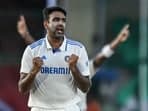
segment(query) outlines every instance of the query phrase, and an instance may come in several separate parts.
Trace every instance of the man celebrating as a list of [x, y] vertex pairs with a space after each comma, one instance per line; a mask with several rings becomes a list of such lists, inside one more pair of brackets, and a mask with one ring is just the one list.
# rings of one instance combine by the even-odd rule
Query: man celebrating
[[46, 8], [43, 10], [44, 22], [44, 26], [47, 32], [46, 37], [39, 40], [35, 42], [30, 45], [28, 45], [24, 52], [22, 59], [20, 73], [20, 79], [18, 83], [20, 92], [25, 93], [30, 92], [28, 104], [32, 111], [80, 111], [79, 107], [76, 104], [80, 102], [80, 98], [77, 94], [78, 87], [82, 92], [86, 93], [90, 87], [91, 83], [89, 79], [90, 72], [89, 69], [88, 58], [87, 53], [84, 46], [80, 43], [76, 41], [68, 39], [65, 34], [66, 18], [66, 11], [60, 7], [55, 6], [53, 7]]

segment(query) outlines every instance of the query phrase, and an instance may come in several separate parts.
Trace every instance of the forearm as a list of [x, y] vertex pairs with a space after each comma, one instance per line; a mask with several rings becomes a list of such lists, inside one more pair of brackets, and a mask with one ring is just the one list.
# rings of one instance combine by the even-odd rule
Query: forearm
[[[111, 57], [114, 53], [113, 47], [112, 49], [110, 44], [107, 44], [109, 45], [105, 45], [102, 49], [101, 52], [97, 54], [93, 60], [93, 64], [94, 68], [97, 68], [102, 65], [105, 60]], [[114, 45], [118, 45], [114, 42], [112, 45], [114, 46]], [[115, 43], [116, 44], [114, 44], [114, 43]]]
[[95, 69], [96, 69], [102, 65], [107, 58], [102, 54], [100, 52], [93, 60], [93, 65]]
[[29, 32], [25, 33], [23, 36], [22, 34], [24, 41], [25, 39], [26, 44], [30, 44], [34, 42], [35, 41], [32, 36], [31, 36]]
[[118, 39], [116, 39], [110, 43], [110, 48], [113, 50], [115, 50], [118, 46], [120, 44], [120, 40]]
[[76, 66], [72, 66], [74, 67], [70, 67], [72, 74], [74, 78], [76, 84], [79, 89], [83, 92], [87, 92], [91, 85], [91, 83], [89, 79], [89, 78], [82, 76], [82, 75], [79, 70]]
[[24, 75], [23, 73], [24, 76], [21, 77], [18, 84], [19, 88], [19, 92], [23, 93], [24, 94], [29, 92], [32, 85], [36, 76], [36, 73], [38, 73], [34, 71], [30, 71], [30, 73]]
[[111, 57], [114, 53], [114, 51], [118, 46], [121, 42], [120, 40], [120, 36], [117, 37], [117, 38], [113, 40], [110, 44], [105, 45], [102, 49], [102, 50], [93, 60], [94, 66], [95, 68], [100, 66], [107, 58]]

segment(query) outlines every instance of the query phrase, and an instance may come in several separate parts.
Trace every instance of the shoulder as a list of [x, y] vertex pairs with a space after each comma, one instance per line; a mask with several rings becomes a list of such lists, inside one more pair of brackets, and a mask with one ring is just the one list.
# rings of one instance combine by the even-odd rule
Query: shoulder
[[29, 48], [33, 49], [37, 47], [42, 45], [44, 43], [45, 39], [46, 38], [42, 38], [42, 39], [37, 40], [39, 41], [34, 42], [28, 46], [31, 47]]
[[85, 46], [80, 42], [75, 40], [69, 39], [68, 38], [66, 42], [68, 45], [77, 46], [81, 48]]

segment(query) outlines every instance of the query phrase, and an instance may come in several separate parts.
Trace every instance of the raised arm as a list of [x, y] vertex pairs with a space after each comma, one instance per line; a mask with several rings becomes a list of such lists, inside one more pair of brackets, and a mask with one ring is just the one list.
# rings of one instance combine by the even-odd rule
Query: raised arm
[[20, 15], [20, 17], [18, 21], [17, 22], [17, 30], [20, 35], [21, 38], [23, 38], [26, 44], [30, 44], [35, 41], [34, 39], [30, 34], [28, 30], [28, 29], [25, 18], [23, 15]]
[[110, 44], [111, 49], [114, 50], [119, 46], [117, 45], [119, 45], [127, 40], [127, 39], [129, 35], [129, 24], [128, 24], [124, 26], [118, 35]]
[[114, 54], [115, 49], [122, 43], [126, 41], [129, 35], [129, 24], [126, 24], [121, 30], [117, 36], [113, 41], [110, 41], [112, 42], [106, 45], [102, 48], [101, 52], [98, 53], [92, 60], [92, 64], [90, 65], [93, 65], [89, 67], [92, 67], [94, 70], [94, 74], [96, 70], [99, 66], [101, 66], [102, 63], [108, 58], [112, 56], [112, 54]]

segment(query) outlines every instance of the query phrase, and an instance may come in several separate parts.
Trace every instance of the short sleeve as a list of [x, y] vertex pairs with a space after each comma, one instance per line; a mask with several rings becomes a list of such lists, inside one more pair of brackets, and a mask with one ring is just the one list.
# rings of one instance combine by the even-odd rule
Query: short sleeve
[[31, 49], [28, 45], [24, 52], [21, 60], [21, 64], [20, 73], [23, 73], [21, 72], [25, 73], [29, 73], [31, 69], [33, 64], [32, 63], [32, 58], [33, 58]]
[[78, 63], [78, 67], [83, 76], [89, 76], [90, 74], [89, 66], [88, 55], [86, 50], [84, 46], [82, 48], [81, 46], [80, 53]]

